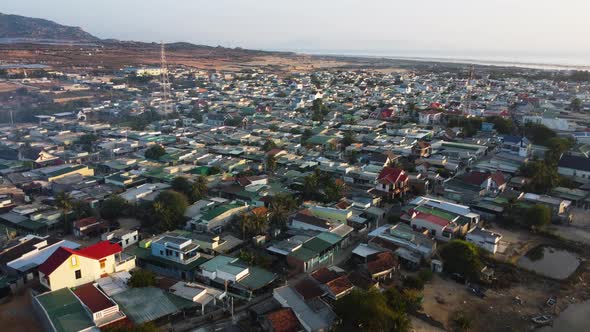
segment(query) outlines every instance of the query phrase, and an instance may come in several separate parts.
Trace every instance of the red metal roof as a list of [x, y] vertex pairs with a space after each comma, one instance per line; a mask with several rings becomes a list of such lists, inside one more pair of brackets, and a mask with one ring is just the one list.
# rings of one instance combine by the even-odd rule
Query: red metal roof
[[391, 184], [396, 183], [400, 181], [405, 181], [408, 177], [405, 171], [399, 168], [390, 167], [386, 167], [384, 168], [383, 168], [378, 177], [378, 181], [382, 182], [393, 183]]
[[94, 313], [100, 312], [101, 311], [115, 306], [115, 304], [91, 283], [89, 283], [75, 288], [73, 291], [78, 298]]
[[441, 217], [436, 216], [431, 214], [415, 211], [412, 215], [412, 219], [421, 219], [444, 227], [451, 223], [450, 222], [450, 221]]
[[79, 250], [74, 252], [78, 255], [97, 260], [120, 252], [123, 250], [119, 244], [113, 244], [108, 241], [103, 241], [96, 244]]
[[44, 263], [40, 265], [38, 270], [42, 273], [47, 276], [51, 274], [58, 267], [72, 255], [70, 248], [60, 247], [49, 257], [47, 259]]
[[65, 247], [61, 247], [56, 250], [44, 263], [39, 266], [39, 271], [48, 276], [73, 254], [80, 256], [86, 257], [91, 259], [98, 260], [117, 253], [121, 253], [122, 249], [119, 244], [112, 244], [108, 241], [103, 241], [94, 245], [78, 250], [73, 250]]

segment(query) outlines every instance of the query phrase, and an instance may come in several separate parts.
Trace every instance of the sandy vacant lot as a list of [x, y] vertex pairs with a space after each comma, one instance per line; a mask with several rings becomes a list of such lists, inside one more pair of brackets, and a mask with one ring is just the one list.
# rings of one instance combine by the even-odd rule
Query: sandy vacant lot
[[11, 298], [8, 303], [0, 304], [0, 321], [1, 325], [0, 330], [4, 332], [19, 332], [23, 331], [32, 332], [39, 332], [43, 331], [38, 319], [34, 314], [30, 296], [27, 290]]

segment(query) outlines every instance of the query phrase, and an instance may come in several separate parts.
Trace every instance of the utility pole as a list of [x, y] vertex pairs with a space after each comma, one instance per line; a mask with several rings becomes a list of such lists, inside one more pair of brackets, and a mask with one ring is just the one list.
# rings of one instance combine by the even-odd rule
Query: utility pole
[[172, 112], [172, 107], [170, 99], [170, 84], [169, 80], [167, 63], [165, 51], [165, 45], [163, 41], [161, 43], [161, 79], [162, 95], [161, 110], [163, 114], [168, 114]]

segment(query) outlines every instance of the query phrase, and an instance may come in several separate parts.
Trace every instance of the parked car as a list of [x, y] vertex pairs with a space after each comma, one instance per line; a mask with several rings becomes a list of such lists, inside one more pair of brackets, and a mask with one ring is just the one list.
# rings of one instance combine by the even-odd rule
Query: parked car
[[484, 298], [486, 297], [485, 292], [485, 290], [480, 287], [475, 285], [469, 284], [468, 287], [471, 292], [475, 295], [483, 299]]
[[550, 315], [541, 315], [530, 318], [532, 321], [537, 324], [544, 325], [550, 323], [553, 319], [554, 318]]
[[466, 278], [462, 275], [458, 273], [452, 273], [450, 277], [456, 282], [464, 285], [466, 282]]

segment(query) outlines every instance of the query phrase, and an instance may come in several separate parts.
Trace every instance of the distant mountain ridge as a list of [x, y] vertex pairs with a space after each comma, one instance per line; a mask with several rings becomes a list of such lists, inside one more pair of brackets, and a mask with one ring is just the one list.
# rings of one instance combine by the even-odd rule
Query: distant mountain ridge
[[82, 29], [78, 27], [65, 26], [49, 20], [37, 18], [32, 18], [23, 16], [6, 14], [0, 13], [0, 39], [30, 40], [56, 40], [65, 41], [88, 42], [98, 42], [100, 39], [86, 32]]

